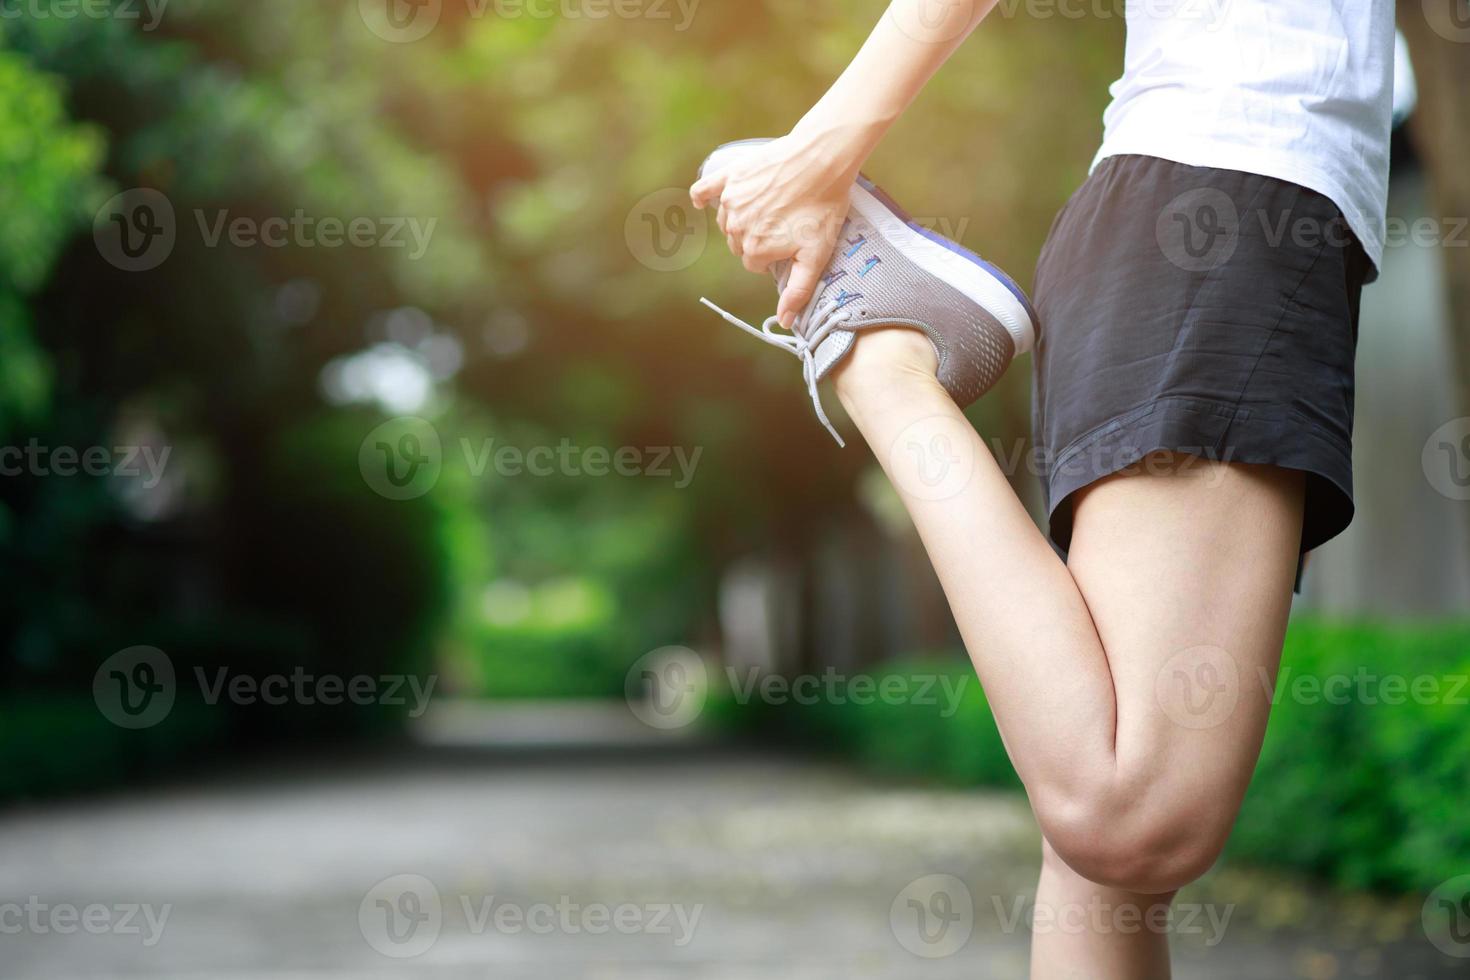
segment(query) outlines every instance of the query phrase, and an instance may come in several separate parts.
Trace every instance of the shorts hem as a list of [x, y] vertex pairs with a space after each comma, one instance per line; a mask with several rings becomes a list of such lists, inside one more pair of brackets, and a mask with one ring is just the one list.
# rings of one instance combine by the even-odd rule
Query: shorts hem
[[1298, 414], [1268, 417], [1244, 408], [1210, 399], [1171, 396], [1157, 399], [1099, 424], [1058, 451], [1045, 476], [1050, 538], [1063, 553], [1069, 548], [1072, 528], [1071, 495], [1103, 478], [1131, 468], [1153, 452], [1177, 452], [1219, 462], [1277, 466], [1308, 473], [1301, 550], [1310, 551], [1340, 533], [1350, 524], [1353, 515], [1351, 447]]

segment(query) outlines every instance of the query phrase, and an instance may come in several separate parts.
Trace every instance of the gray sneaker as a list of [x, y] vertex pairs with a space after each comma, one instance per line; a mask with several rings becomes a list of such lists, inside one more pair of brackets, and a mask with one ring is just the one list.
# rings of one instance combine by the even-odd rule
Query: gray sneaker
[[[833, 256], [811, 300], [795, 322], [794, 333], [786, 333], [772, 316], [758, 329], [704, 299], [700, 300], [729, 322], [769, 344], [788, 350], [803, 361], [803, 374], [818, 417], [840, 445], [846, 445], [823, 410], [817, 386], [852, 348], [858, 331], [873, 326], [906, 325], [923, 331], [933, 343], [938, 359], [938, 380], [962, 409], [993, 387], [1016, 355], [1032, 349], [1038, 327], [1037, 316], [1021, 288], [1002, 271], [960, 245], [918, 225], [901, 207], [866, 177], [860, 176], [850, 192], [851, 207]], [[724, 168], [741, 154], [768, 140], [746, 140], [721, 146], [701, 165], [700, 176]], [[785, 287], [792, 263], [783, 262], [771, 267], [779, 290]]]

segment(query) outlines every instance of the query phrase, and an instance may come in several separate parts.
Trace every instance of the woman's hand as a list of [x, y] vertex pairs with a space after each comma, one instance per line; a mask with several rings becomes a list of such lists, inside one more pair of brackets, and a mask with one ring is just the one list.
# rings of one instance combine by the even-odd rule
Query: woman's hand
[[830, 258], [849, 208], [849, 189], [856, 176], [858, 162], [844, 162], [844, 154], [834, 147], [841, 142], [795, 133], [756, 147], [724, 169], [701, 179], [691, 189], [691, 199], [698, 208], [718, 203], [718, 224], [732, 251], [751, 272], [764, 273], [776, 262], [793, 259], [792, 269], [776, 311], [781, 323], [789, 330], [810, 299]]
[[697, 208], [719, 202], [718, 223], [733, 251], [751, 271], [762, 272], [778, 261], [794, 259], [792, 271], [778, 305], [777, 315], [788, 330], [805, 307], [832, 254], [848, 208], [848, 192], [861, 167], [882, 136], [927, 81], [993, 7], [997, 0], [965, 0], [934, 5], [931, 0], [894, 0], [848, 68], [788, 136], [753, 149], [724, 170], [701, 179], [690, 190]]

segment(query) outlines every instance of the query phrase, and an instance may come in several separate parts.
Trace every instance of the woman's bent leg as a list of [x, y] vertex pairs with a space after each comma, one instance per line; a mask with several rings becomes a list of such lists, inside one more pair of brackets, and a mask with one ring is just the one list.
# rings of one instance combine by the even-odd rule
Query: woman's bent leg
[[1304, 479], [1294, 471], [1211, 462], [1184, 455], [1152, 457], [1142, 473], [1109, 477], [1078, 493], [1069, 567], [1038, 531], [987, 448], [934, 377], [935, 357], [927, 339], [910, 329], [866, 331], [836, 376], [838, 394], [905, 502], [936, 568], [1006, 743], [1047, 839], [1065, 864], [1090, 881], [1138, 893], [1169, 893], [1208, 869], [1224, 844], [1259, 752], [1284, 631], [1301, 531]]

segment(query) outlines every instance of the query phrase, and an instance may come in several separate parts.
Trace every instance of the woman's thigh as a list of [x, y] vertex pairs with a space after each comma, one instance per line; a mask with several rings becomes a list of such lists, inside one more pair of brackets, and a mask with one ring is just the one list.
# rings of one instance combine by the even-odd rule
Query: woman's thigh
[[1173, 794], [1208, 793], [1221, 833], [1227, 833], [1260, 751], [1290, 605], [1302, 531], [1304, 479], [1300, 472], [1276, 467], [1223, 463], [1181, 454], [1159, 453], [1079, 491], [1075, 500], [1075, 523], [1068, 564], [1094, 620], [1113, 677], [1117, 700], [1116, 745], [1118, 771]]

